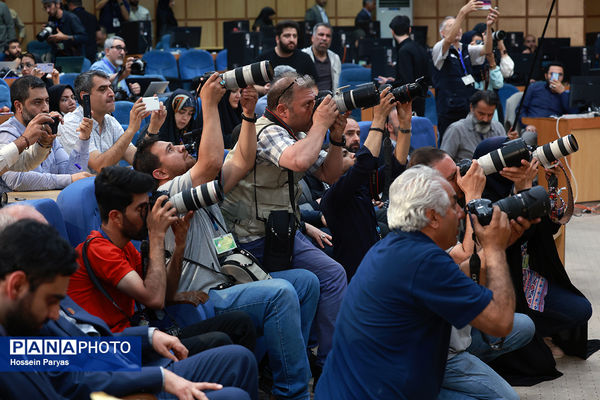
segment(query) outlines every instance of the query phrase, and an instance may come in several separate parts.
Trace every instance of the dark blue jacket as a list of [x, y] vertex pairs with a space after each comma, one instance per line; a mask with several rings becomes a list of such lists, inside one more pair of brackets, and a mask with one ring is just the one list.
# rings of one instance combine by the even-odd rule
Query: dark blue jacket
[[441, 70], [433, 67], [433, 85], [436, 90], [436, 106], [438, 115], [452, 115], [457, 113], [461, 114], [469, 112], [469, 99], [476, 91], [473, 85], [465, 85], [461, 78], [468, 74], [473, 74], [468, 46], [463, 44], [462, 47], [462, 59], [464, 63], [464, 68], [461, 62], [459, 52], [451, 45], [448, 56], [445, 60]]
[[523, 102], [521, 116], [524, 117], [533, 117], [535, 118], [548, 117], [552, 115], [561, 115], [571, 113], [577, 113], [578, 109], [573, 109], [569, 107], [569, 101], [570, 95], [568, 90], [559, 95], [551, 91], [546, 81], [539, 81], [530, 85], [525, 95]]

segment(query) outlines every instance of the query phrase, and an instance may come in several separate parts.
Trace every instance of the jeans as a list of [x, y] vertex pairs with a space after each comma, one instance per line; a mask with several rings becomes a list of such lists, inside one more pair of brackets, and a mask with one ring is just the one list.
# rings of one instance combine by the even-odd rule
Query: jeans
[[[482, 333], [474, 327], [471, 332], [472, 343], [465, 351], [459, 353], [447, 361], [442, 388], [438, 396], [438, 400], [472, 399], [520, 399], [512, 387], [486, 363], [491, 361], [501, 355], [518, 349], [529, 343], [535, 332], [535, 326], [530, 318], [524, 314], [515, 313], [514, 318], [513, 329], [505, 339], [501, 349], [495, 351], [483, 340]], [[485, 335], [491, 345], [498, 343], [501, 339]]]
[[[318, 249], [300, 232], [296, 232], [294, 244], [294, 252], [292, 262], [292, 267], [306, 269], [314, 273], [318, 278], [320, 286], [320, 296], [315, 323], [318, 345], [317, 363], [323, 367], [327, 355], [331, 349], [335, 323], [347, 286], [346, 272], [342, 266]], [[249, 243], [241, 244], [241, 247], [249, 251], [262, 262], [264, 250], [264, 237]]]
[[272, 277], [281, 279], [266, 280], [235, 286], [221, 290], [210, 290], [209, 295], [214, 305], [216, 314], [221, 314], [229, 311], [238, 310], [246, 312], [251, 317], [257, 328], [258, 335], [264, 334], [269, 358], [269, 362], [273, 375], [273, 394], [279, 397], [293, 399], [308, 399], [308, 383], [310, 372], [306, 348], [311, 325], [316, 310], [319, 297], [319, 283], [317, 277], [309, 271], [301, 270], [288, 270], [272, 273]]
[[[258, 399], [258, 383], [256, 359], [250, 351], [238, 345], [229, 345], [205, 351], [177, 362], [171, 362], [163, 367], [192, 382], [208, 382], [219, 383], [223, 385], [223, 389], [215, 391], [207, 391], [206, 394], [209, 399], [214, 400]], [[160, 399], [175, 399], [172, 394], [162, 392], [158, 395]]]

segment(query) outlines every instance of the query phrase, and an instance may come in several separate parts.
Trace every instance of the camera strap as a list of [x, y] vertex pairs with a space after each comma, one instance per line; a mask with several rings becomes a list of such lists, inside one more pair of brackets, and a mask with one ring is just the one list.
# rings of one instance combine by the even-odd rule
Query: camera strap
[[[564, 225], [568, 223], [572, 216], [574, 211], [574, 201], [571, 183], [569, 177], [561, 162], [557, 162], [556, 164], [562, 171], [565, 177], [566, 182], [567, 196], [566, 210], [565, 210], [563, 215], [559, 218], [552, 218], [553, 221], [559, 224]], [[558, 180], [556, 176], [552, 172], [547, 178], [549, 193], [550, 197], [555, 201], [558, 201], [560, 197], [560, 191], [558, 188]], [[559, 210], [553, 208], [552, 213], [554, 213]]]
[[477, 239], [475, 232], [473, 221], [471, 213], [468, 213], [467, 216], [472, 229], [472, 239], [474, 244], [473, 249], [473, 253], [469, 259], [469, 276], [475, 283], [479, 284], [480, 280], [481, 265], [481, 261], [479, 256], [476, 251], [476, 247]]
[[[388, 129], [384, 127], [383, 132], [383, 142], [384, 168], [383, 197], [386, 201], [389, 197], [389, 189], [391, 184], [392, 178], [392, 166], [393, 148], [390, 137]], [[389, 120], [389, 116], [386, 120], [386, 127]]]

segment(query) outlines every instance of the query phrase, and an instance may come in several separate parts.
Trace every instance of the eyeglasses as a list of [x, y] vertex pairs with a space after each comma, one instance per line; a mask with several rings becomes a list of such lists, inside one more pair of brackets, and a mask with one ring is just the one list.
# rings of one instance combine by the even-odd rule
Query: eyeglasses
[[60, 102], [66, 103], [67, 102], [70, 100], [77, 101], [77, 99], [74, 95], [72, 96], [68, 96], [62, 97], [60, 98]]
[[305, 86], [309, 79], [308, 75], [303, 75], [305, 76], [299, 77], [297, 78], [288, 85], [280, 94], [277, 98], [275, 104], [279, 104], [281, 98], [296, 82], [300, 87]]
[[111, 46], [111, 49], [117, 49], [118, 51], [122, 51], [127, 52], [127, 48], [123, 46], [117, 45], [119, 46]]

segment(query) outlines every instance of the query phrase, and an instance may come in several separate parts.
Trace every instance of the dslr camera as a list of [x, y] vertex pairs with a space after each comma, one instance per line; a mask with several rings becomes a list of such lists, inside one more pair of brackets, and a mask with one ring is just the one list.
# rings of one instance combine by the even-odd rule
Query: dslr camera
[[[220, 83], [228, 90], [232, 91], [252, 85], [264, 85], [270, 82], [273, 78], [274, 71], [271, 63], [267, 60], [265, 60], [233, 69], [220, 74], [221, 79], [222, 79]], [[214, 72], [215, 71], [209, 71], [200, 77], [200, 88]]]
[[520, 216], [529, 219], [533, 219], [547, 215], [549, 215], [551, 208], [550, 200], [548, 194], [544, 188], [540, 186], [536, 186], [532, 188], [515, 195], [500, 200], [494, 203], [487, 199], [478, 199], [470, 201], [466, 207], [468, 212], [477, 216], [478, 220], [481, 225], [487, 225], [491, 222], [493, 211], [493, 206], [496, 205], [503, 211], [507, 213], [509, 219], [515, 219]]
[[56, 22], [52, 21], [48, 21], [47, 23], [42, 29], [36, 36], [37, 40], [41, 42], [42, 42], [46, 41], [49, 36], [58, 32], [57, 30], [57, 26]]
[[144, 75], [145, 73], [146, 64], [148, 64], [143, 59], [135, 58], [134, 58], [131, 65], [131, 74], [136, 75]]
[[[506, 167], [521, 167], [521, 160], [531, 161], [532, 157], [537, 159], [546, 168], [550, 168], [559, 158], [564, 157], [575, 152], [579, 149], [577, 141], [573, 135], [569, 134], [554, 141], [534, 148], [526, 144], [522, 138], [518, 138], [504, 143], [502, 147], [487, 154], [481, 157], [477, 160], [486, 175], [490, 175], [499, 171]], [[471, 160], [466, 159], [458, 161], [457, 166], [459, 167], [461, 176], [465, 175], [471, 165]]]
[[344, 113], [359, 108], [370, 108], [380, 103], [380, 92], [374, 83], [370, 82], [359, 85], [354, 89], [343, 92], [341, 92], [349, 86], [339, 87], [335, 93], [328, 90], [319, 91], [316, 100], [314, 109], [316, 110], [326, 96], [331, 95], [340, 113]]
[[391, 92], [394, 96], [395, 101], [402, 103], [406, 103], [418, 98], [422, 97], [423, 98], [427, 97], [428, 87], [425, 77], [421, 77], [417, 79], [416, 78], [415, 82], [403, 85], [392, 89]]
[[[222, 185], [218, 180], [215, 180], [178, 193], [168, 199], [175, 208], [179, 214], [184, 214], [191, 210], [197, 210], [201, 208], [206, 208], [223, 200], [224, 196]], [[151, 196], [149, 200], [149, 209], [153, 208], [159, 197], [163, 195], [169, 196], [168, 191], [155, 191]], [[162, 205], [166, 203], [166, 199]]]

